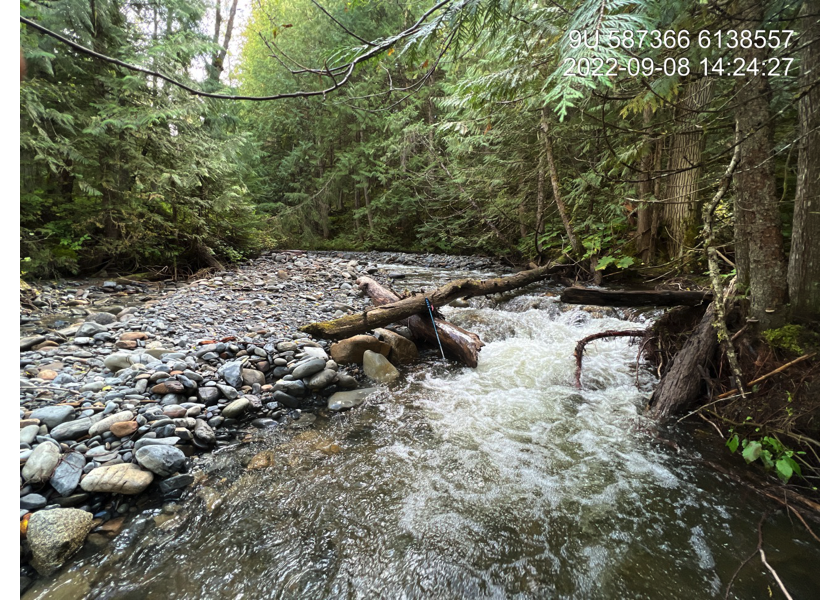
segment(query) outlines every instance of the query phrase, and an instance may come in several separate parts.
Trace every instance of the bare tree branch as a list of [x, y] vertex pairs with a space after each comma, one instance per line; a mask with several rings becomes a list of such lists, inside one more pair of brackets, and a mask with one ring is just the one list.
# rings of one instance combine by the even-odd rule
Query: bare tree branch
[[349, 35], [354, 38], [360, 41], [367, 46], [372, 47], [377, 47], [378, 45], [370, 42], [362, 38], [351, 31], [341, 23], [330, 13], [324, 8], [315, 0], [310, 0], [315, 6], [323, 12], [326, 16], [340, 27], [344, 31]]
[[[343, 65], [330, 68], [325, 65], [325, 69], [305, 69], [301, 71], [290, 71], [294, 74], [306, 73], [329, 76], [333, 79], [334, 84], [330, 87], [317, 90], [291, 92], [265, 96], [230, 95], [205, 92], [191, 87], [157, 71], [134, 65], [100, 53], [75, 42], [27, 18], [20, 16], [20, 22], [42, 33], [55, 39], [81, 53], [102, 61], [164, 80], [196, 96], [219, 99], [253, 101], [268, 101], [289, 98], [323, 96], [347, 85], [356, 66], [386, 51], [417, 32], [422, 24], [433, 14], [451, 2], [453, 0], [441, 0], [427, 11], [409, 28], [375, 45]], [[336, 74], [344, 76], [340, 81], [335, 79]], [[232, 18], [228, 25], [228, 30], [232, 28]]]

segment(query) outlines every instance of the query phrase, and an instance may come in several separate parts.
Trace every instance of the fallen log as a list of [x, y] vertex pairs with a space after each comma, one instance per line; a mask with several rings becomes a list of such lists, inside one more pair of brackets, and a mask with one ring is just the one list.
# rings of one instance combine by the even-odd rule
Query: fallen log
[[300, 328], [301, 331], [318, 338], [331, 339], [340, 339], [364, 332], [426, 312], [425, 298], [429, 299], [433, 306], [441, 307], [457, 299], [503, 292], [522, 287], [545, 278], [567, 267], [567, 265], [551, 263], [543, 267], [522, 272], [508, 277], [496, 278], [483, 281], [476, 279], [465, 279], [454, 281], [426, 294], [417, 294], [401, 300], [370, 308], [361, 313], [346, 316], [330, 321], [311, 323]]
[[575, 380], [576, 388], [581, 390], [581, 380], [582, 360], [586, 344], [592, 341], [609, 337], [640, 337], [648, 334], [648, 329], [643, 330], [611, 330], [590, 335], [578, 341], [575, 348], [574, 353], [576, 361]]
[[644, 290], [609, 290], [571, 287], [563, 290], [560, 297], [561, 302], [573, 304], [628, 307], [637, 306], [676, 306], [683, 305], [693, 306], [712, 301], [712, 293], [699, 291], [666, 291]]
[[[435, 318], [435, 322], [446, 357], [455, 359], [472, 368], [476, 367], [478, 363], [478, 352], [484, 344], [477, 335], [439, 318]], [[362, 277], [356, 280], [356, 284], [370, 297], [375, 305], [397, 302], [401, 299], [392, 291], [381, 285], [370, 277]], [[437, 343], [430, 319], [424, 316], [413, 315], [399, 322], [408, 327], [418, 339], [432, 343]]]

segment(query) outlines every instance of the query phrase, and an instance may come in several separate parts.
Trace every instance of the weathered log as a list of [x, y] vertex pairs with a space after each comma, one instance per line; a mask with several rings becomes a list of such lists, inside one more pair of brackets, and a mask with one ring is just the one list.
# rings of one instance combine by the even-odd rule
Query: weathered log
[[[446, 357], [455, 359], [470, 367], [476, 367], [478, 362], [478, 352], [484, 344], [477, 335], [444, 320], [435, 318], [438, 333]], [[368, 276], [357, 279], [356, 283], [372, 300], [375, 305], [379, 305], [399, 301], [400, 297]], [[432, 343], [436, 343], [436, 339], [430, 318], [423, 316], [414, 315], [399, 322], [405, 324], [418, 339]]]
[[362, 313], [346, 316], [330, 321], [312, 323], [301, 327], [301, 331], [319, 338], [338, 339], [361, 333], [423, 313], [426, 309], [425, 298], [429, 299], [433, 306], [441, 307], [458, 298], [466, 298], [503, 292], [518, 288], [543, 279], [563, 269], [566, 265], [551, 263], [543, 267], [526, 271], [507, 277], [490, 279], [483, 281], [476, 279], [464, 279], [451, 282], [427, 294], [417, 294], [398, 301], [367, 309]]
[[590, 335], [578, 341], [574, 351], [574, 355], [576, 359], [575, 382], [577, 389], [581, 389], [581, 380], [582, 360], [586, 344], [597, 339], [601, 339], [609, 337], [641, 337], [648, 333], [647, 329], [643, 330], [611, 330]]
[[661, 306], [698, 305], [712, 300], [712, 292], [689, 291], [622, 290], [609, 290], [571, 287], [563, 290], [560, 297], [561, 302], [575, 304], [606, 306]]
[[700, 396], [702, 381], [701, 371], [697, 367], [704, 367], [711, 358], [717, 346], [717, 337], [713, 324], [715, 313], [713, 304], [709, 304], [701, 321], [674, 359], [673, 363], [656, 388], [650, 402], [648, 413], [653, 419], [660, 420], [667, 418], [679, 410], [687, 409]]

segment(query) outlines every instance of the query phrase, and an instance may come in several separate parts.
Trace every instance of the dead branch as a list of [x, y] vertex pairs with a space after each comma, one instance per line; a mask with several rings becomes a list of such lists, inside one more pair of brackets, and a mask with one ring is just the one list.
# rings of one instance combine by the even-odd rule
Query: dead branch
[[[785, 364], [771, 372], [764, 375], [748, 383], [746, 387], [751, 387], [756, 384], [760, 383], [773, 376], [784, 371], [793, 365], [816, 356], [816, 353], [811, 353], [797, 358]], [[717, 396], [716, 400], [724, 399], [737, 393], [738, 389], [733, 389]]]
[[582, 360], [584, 351], [586, 344], [597, 339], [612, 337], [638, 337], [643, 336], [649, 333], [647, 329], [643, 330], [628, 330], [622, 331], [616, 330], [612, 330], [594, 334], [586, 337], [578, 341], [575, 348], [574, 355], [576, 359], [575, 382], [577, 389], [581, 389], [581, 380]]

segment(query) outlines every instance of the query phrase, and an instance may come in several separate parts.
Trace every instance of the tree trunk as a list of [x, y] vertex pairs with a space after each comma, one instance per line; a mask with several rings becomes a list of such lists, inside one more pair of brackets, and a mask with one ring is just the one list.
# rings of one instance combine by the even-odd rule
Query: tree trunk
[[[418, 339], [436, 345], [438, 336], [444, 349], [445, 357], [451, 359], [453, 358], [474, 369], [478, 363], [478, 353], [484, 344], [476, 334], [465, 330], [453, 324], [438, 318], [434, 319], [437, 330], [437, 336], [429, 318], [425, 316], [413, 315], [400, 323], [405, 324]], [[371, 278], [367, 277], [360, 277], [356, 282], [359, 287], [366, 292], [376, 306], [400, 301], [400, 297]]]
[[522, 287], [545, 278], [568, 266], [555, 263], [551, 263], [543, 267], [522, 272], [508, 277], [485, 280], [469, 279], [456, 280], [428, 293], [415, 295], [399, 301], [368, 309], [360, 314], [348, 315], [331, 321], [311, 323], [299, 329], [303, 332], [316, 337], [330, 339], [339, 339], [362, 333], [427, 311], [425, 301], [427, 297], [433, 306], [440, 307], [458, 298], [466, 298], [503, 292]]
[[[637, 214], [636, 252], [642, 263], [649, 263], [654, 260], [659, 219], [659, 205], [645, 202], [653, 198], [654, 182], [652, 178], [653, 172], [659, 170], [659, 165], [656, 161], [657, 155], [657, 148], [661, 148], [661, 142], [655, 142], [648, 136], [645, 142], [645, 154], [640, 162], [641, 178], [638, 188], [639, 198], [643, 203], [638, 206]], [[649, 107], [645, 107], [643, 115], [645, 128], [648, 132], [653, 110]]]
[[559, 182], [553, 155], [552, 144], [549, 132], [549, 126], [548, 117], [550, 113], [548, 107], [543, 107], [541, 125], [542, 135], [549, 175], [551, 180], [554, 198], [572, 248], [573, 253], [576, 258], [584, 255], [584, 250], [573, 229], [564, 203], [561, 197]]
[[374, 229], [374, 225], [370, 206], [370, 202], [368, 190], [368, 184], [366, 180], [363, 190], [368, 222], [371, 233]]
[[662, 420], [687, 409], [700, 395], [702, 388], [702, 376], [700, 371], [711, 359], [717, 346], [717, 337], [713, 324], [715, 316], [714, 304], [709, 304], [701, 321], [674, 359], [673, 363], [658, 385], [651, 399], [647, 414], [653, 419]]
[[[208, 79], [217, 83], [220, 81], [220, 75], [224, 68], [224, 61], [228, 51], [233, 29], [238, 0], [233, 0], [230, 11], [226, 27], [225, 36], [222, 44], [222, 48], [213, 56], [210, 67], [208, 70]], [[221, 9], [219, 1], [217, 0], [216, 9], [216, 19], [214, 31], [214, 41], [218, 44], [221, 20]]]
[[360, 227], [360, 222], [357, 213], [360, 206], [359, 191], [357, 187], [354, 190], [354, 221], [355, 231], [358, 232]]
[[800, 85], [805, 95], [799, 100], [799, 148], [796, 192], [788, 276], [791, 317], [796, 320], [811, 320], [819, 317], [820, 243], [820, 102], [819, 4], [818, 0], [806, 0], [802, 6], [803, 28], [801, 43], [805, 46], [801, 56]]
[[675, 171], [669, 178], [662, 216], [662, 221], [666, 234], [666, 245], [669, 258], [681, 257], [686, 250], [694, 247], [699, 230], [700, 204], [698, 198], [698, 184], [701, 171], [703, 131], [697, 127], [700, 119], [697, 111], [704, 109], [711, 99], [713, 84], [713, 78], [703, 78], [685, 85], [684, 93], [678, 102], [675, 116], [677, 131], [674, 135], [669, 160], [669, 170]]
[[540, 235], [544, 234], [545, 230], [544, 216], [545, 212], [544, 183], [545, 174], [544, 167], [544, 157], [541, 152], [538, 169], [537, 186], [536, 211], [536, 233]]
[[[784, 319], [783, 308], [786, 292], [785, 263], [781, 230], [781, 221], [776, 190], [773, 134], [771, 106], [772, 94], [767, 75], [753, 75], [744, 78], [744, 83], [736, 95], [735, 117], [742, 139], [740, 164], [734, 179], [736, 190], [734, 217], [735, 224], [736, 258], [739, 282], [750, 289], [750, 316], [758, 321], [761, 329], [779, 326]], [[741, 14], [744, 20], [741, 28], [755, 30], [761, 27], [764, 4], [758, 0], [747, 0]], [[760, 49], [754, 46], [743, 49], [743, 57], [748, 65], [755, 59], [761, 64], [768, 56], [767, 47]]]

